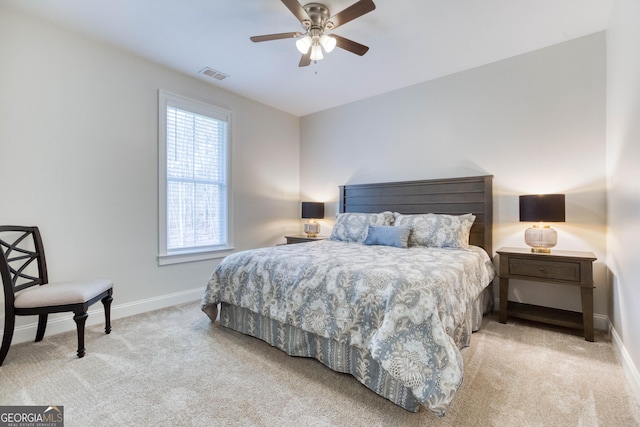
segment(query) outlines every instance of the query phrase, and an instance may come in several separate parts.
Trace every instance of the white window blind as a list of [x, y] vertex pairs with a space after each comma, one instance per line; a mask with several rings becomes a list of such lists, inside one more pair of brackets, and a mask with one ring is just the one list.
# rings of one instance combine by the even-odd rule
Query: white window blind
[[229, 197], [228, 174], [229, 112], [205, 104], [160, 91], [160, 154], [161, 172], [160, 253], [161, 260], [176, 254], [187, 262], [194, 259], [184, 256], [194, 253], [213, 252], [229, 249]]

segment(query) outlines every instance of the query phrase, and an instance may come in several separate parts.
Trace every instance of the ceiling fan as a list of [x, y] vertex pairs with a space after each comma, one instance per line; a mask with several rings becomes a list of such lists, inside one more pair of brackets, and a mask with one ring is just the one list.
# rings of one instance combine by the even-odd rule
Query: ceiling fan
[[369, 50], [367, 46], [334, 34], [325, 34], [325, 30], [332, 30], [375, 9], [375, 5], [372, 0], [360, 0], [335, 15], [331, 16], [328, 6], [318, 3], [309, 3], [303, 6], [296, 0], [281, 0], [301, 23], [306, 32], [289, 32], [249, 37], [254, 42], [259, 42], [291, 38], [297, 38], [296, 45], [302, 56], [299, 65], [301, 67], [308, 66], [311, 62], [323, 59], [322, 51], [331, 52], [336, 46], [361, 56]]

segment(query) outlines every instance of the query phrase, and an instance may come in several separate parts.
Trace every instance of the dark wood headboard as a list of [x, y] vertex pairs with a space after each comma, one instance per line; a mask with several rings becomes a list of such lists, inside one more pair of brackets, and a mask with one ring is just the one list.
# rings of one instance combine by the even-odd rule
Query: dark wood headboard
[[383, 183], [345, 185], [340, 187], [339, 213], [351, 212], [374, 213], [386, 211], [398, 212], [404, 214], [433, 213], [457, 215], [472, 213], [477, 216], [470, 233], [470, 244], [483, 247], [491, 257], [493, 256], [492, 241], [493, 208], [492, 189], [492, 175], [471, 177]]

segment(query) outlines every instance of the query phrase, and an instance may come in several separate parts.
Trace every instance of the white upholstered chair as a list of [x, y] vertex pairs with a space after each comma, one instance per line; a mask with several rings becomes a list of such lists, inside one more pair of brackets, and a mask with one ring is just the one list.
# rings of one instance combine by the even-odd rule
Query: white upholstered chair
[[77, 356], [81, 358], [85, 355], [84, 332], [88, 307], [98, 301], [103, 302], [106, 322], [105, 331], [108, 335], [111, 331], [110, 320], [110, 308], [112, 300], [113, 284], [110, 280], [93, 280], [82, 282], [71, 282], [49, 283], [43, 245], [38, 227], [14, 226], [0, 226], [0, 273], [4, 291], [5, 318], [4, 333], [0, 353], [0, 366], [4, 361], [10, 347], [15, 325], [15, 315], [38, 315], [39, 319], [35, 342], [41, 341], [44, 336], [49, 313], [66, 312], [73, 312], [77, 328], [78, 349]]

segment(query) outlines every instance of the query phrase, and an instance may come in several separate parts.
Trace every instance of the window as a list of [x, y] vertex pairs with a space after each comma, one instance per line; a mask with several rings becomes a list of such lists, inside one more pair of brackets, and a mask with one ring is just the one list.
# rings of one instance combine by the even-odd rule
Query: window
[[225, 110], [161, 90], [159, 94], [159, 231], [159, 261], [160, 265], [222, 257], [231, 250], [230, 239], [229, 173], [228, 166], [230, 112]]

